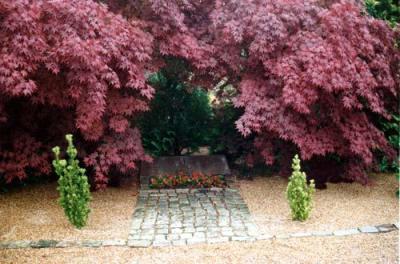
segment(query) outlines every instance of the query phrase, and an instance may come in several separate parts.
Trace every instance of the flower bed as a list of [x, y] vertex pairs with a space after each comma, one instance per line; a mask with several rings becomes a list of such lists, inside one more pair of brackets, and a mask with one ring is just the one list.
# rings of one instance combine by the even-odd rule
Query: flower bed
[[167, 174], [160, 176], [150, 178], [150, 188], [154, 189], [177, 188], [200, 188], [221, 187], [225, 187], [226, 183], [225, 179], [223, 175], [207, 175], [200, 172], [194, 172], [190, 175], [188, 175], [183, 172], [179, 172], [178, 174]]

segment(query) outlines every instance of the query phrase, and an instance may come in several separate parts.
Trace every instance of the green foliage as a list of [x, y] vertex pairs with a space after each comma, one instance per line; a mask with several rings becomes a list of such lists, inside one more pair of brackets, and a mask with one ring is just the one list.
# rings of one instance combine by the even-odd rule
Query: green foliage
[[180, 81], [177, 77], [163, 70], [152, 75], [149, 79], [149, 83], [156, 88], [156, 94], [150, 105], [150, 111], [144, 114], [139, 123], [142, 134], [143, 145], [148, 152], [154, 156], [169, 155], [181, 155], [182, 149], [188, 149], [188, 152], [197, 150], [200, 146], [208, 144], [210, 136], [212, 132], [210, 127], [213, 114], [209, 101], [207, 92], [199, 88], [193, 88]]
[[[389, 142], [397, 152], [397, 157], [394, 161], [390, 162], [387, 157], [381, 154], [379, 165], [380, 172], [395, 172], [398, 179], [400, 179], [400, 158], [399, 154], [400, 148], [400, 115], [394, 113], [391, 120], [385, 120], [381, 121], [379, 125], [381, 129], [384, 133]], [[374, 17], [388, 21], [391, 26], [394, 27], [399, 24], [400, 20], [400, 6], [398, 0], [366, 0], [365, 2], [366, 8], [368, 13]], [[397, 196], [399, 196], [400, 191], [398, 189], [396, 192]], [[400, 44], [397, 40], [397, 48]]]
[[400, 17], [400, 6], [398, 0], [366, 0], [365, 3], [367, 11], [369, 14], [376, 18], [387, 20], [391, 26], [394, 26], [399, 23]]
[[[243, 108], [234, 107], [233, 100], [237, 95], [238, 92], [236, 88], [227, 82], [227, 80], [222, 80], [212, 91], [211, 96], [212, 98], [211, 103], [214, 114], [212, 122], [212, 132], [209, 144], [211, 153], [216, 154], [222, 154], [226, 156], [231, 167], [239, 170], [242, 175], [248, 175], [251, 169], [247, 165], [245, 159], [254, 147], [254, 135], [244, 137], [238, 130], [235, 123], [243, 114], [244, 112]], [[252, 166], [251, 171], [254, 172], [255, 168]]]
[[[400, 115], [393, 114], [391, 120], [386, 120], [381, 122], [382, 129], [385, 135], [389, 142], [396, 151], [397, 155], [396, 159], [390, 162], [386, 156], [383, 156], [379, 164], [380, 171], [385, 172], [395, 172], [397, 179], [400, 179], [400, 158], [399, 154], [400, 148]], [[399, 190], [395, 193], [399, 196]]]
[[55, 160], [53, 160], [53, 165], [56, 173], [59, 177], [58, 184], [59, 182], [58, 190], [60, 194], [60, 198], [59, 200], [60, 204], [64, 209], [66, 215], [71, 223], [78, 228], [84, 227], [87, 223], [88, 215], [90, 211], [89, 206], [90, 198], [90, 187], [88, 183], [88, 179], [85, 174], [86, 170], [80, 167], [77, 157], [77, 150], [73, 144], [73, 136], [69, 134], [65, 136], [68, 143], [67, 153], [68, 155], [68, 160], [60, 159], [60, 148], [57, 146], [52, 149], [55, 155]]
[[400, 148], [400, 133], [399, 135], [400, 129], [400, 115], [396, 115], [394, 114], [393, 113], [391, 121], [387, 121], [387, 120], [382, 123], [383, 129], [383, 130], [387, 136], [389, 142], [395, 149], [399, 150]]
[[210, 139], [210, 145], [212, 153], [223, 154], [227, 155], [228, 159], [232, 161], [248, 153], [248, 149], [252, 146], [252, 137], [244, 138], [237, 129], [235, 123], [243, 113], [243, 109], [235, 108], [232, 102], [224, 102], [219, 106], [214, 109], [215, 114], [212, 122], [212, 135]]
[[[392, 172], [396, 173], [396, 177], [400, 180], [400, 158], [399, 154], [400, 148], [400, 116], [393, 114], [391, 120], [380, 120], [380, 128], [384, 133], [389, 142], [396, 151], [397, 155], [396, 159], [390, 160], [385, 156], [381, 152], [378, 158], [380, 159], [379, 164], [379, 170], [382, 172]], [[399, 191], [397, 191], [397, 195], [399, 195]]]
[[315, 187], [313, 179], [311, 180], [309, 185], [307, 185], [307, 181], [305, 173], [301, 171], [300, 159], [297, 154], [293, 159], [292, 167], [293, 171], [288, 184], [286, 194], [291, 209], [293, 221], [294, 220], [304, 221], [308, 218], [312, 208], [312, 196], [315, 191]]

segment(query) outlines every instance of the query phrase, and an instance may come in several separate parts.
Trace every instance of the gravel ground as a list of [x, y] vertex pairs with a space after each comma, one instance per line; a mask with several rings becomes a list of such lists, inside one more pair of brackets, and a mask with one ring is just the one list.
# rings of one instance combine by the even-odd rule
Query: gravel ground
[[314, 231], [323, 230], [328, 231], [356, 227], [389, 223], [395, 223], [399, 221], [399, 200], [394, 193], [398, 187], [398, 182], [396, 178], [393, 174], [375, 174], [370, 176], [372, 180], [370, 186], [364, 186], [355, 183], [353, 184], [344, 183], [336, 184], [328, 184], [328, 188], [324, 190], [317, 190], [314, 197], [314, 208], [309, 219], [305, 222], [291, 221], [290, 210], [285, 195], [287, 180], [280, 177], [262, 178], [255, 178], [254, 181], [241, 181], [240, 186], [241, 194], [248, 205], [251, 213], [258, 226], [265, 232], [272, 235], [301, 231]]
[[131, 218], [136, 200], [137, 188], [133, 186], [121, 188], [109, 188], [102, 192], [92, 192], [91, 212], [87, 226], [81, 230], [74, 228], [67, 220], [62, 209], [58, 203], [58, 193], [56, 189], [56, 184], [46, 184], [42, 185], [29, 186], [26, 188], [13, 191], [0, 196], [0, 240], [19, 240], [58, 239], [126, 239], [128, 236]]
[[370, 264], [379, 263], [386, 263], [391, 264], [398, 263], [398, 231], [384, 234], [363, 234], [345, 237], [306, 238], [298, 239], [263, 241], [251, 243], [235, 243], [178, 247], [168, 248], [149, 248], [143, 249], [123, 248], [80, 249], [76, 248], [60, 249], [0, 250], [0, 263], [44, 263], [96, 263], [130, 263], [134, 264], [151, 263], [175, 264], [200, 263], [282, 263], [289, 264], [304, 263], [311, 264], [336, 263], [366, 263]]
[[[398, 231], [385, 234], [363, 234], [346, 237], [317, 237], [296, 239], [259, 241], [254, 243], [235, 243], [167, 248], [150, 248], [144, 249], [122, 248], [112, 248], [89, 249], [85, 248], [10, 250], [0, 250], [0, 263], [191, 263], [195, 262], [204, 263], [388, 263], [398, 263]], [[270, 234], [276, 234], [312, 230], [334, 230], [353, 227], [398, 222], [399, 201], [395, 194], [398, 183], [394, 175], [371, 175], [373, 183], [366, 187], [356, 184], [329, 184], [327, 190], [317, 190], [315, 197], [315, 207], [309, 220], [303, 223], [290, 221], [290, 213], [284, 194], [287, 181], [278, 177], [261, 177], [251, 181], [239, 181], [240, 191], [260, 229]], [[92, 210], [87, 227], [77, 230], [69, 224], [57, 202], [56, 184], [47, 184], [16, 190], [0, 196], [0, 240], [77, 239], [127, 239], [131, 218], [137, 193], [137, 187], [110, 188], [103, 192], [93, 193]]]

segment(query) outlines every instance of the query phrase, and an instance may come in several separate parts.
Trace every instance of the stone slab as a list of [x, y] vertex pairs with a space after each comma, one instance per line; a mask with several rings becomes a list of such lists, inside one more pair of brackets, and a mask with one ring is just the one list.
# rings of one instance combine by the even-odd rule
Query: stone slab
[[57, 245], [57, 241], [55, 240], [40, 240], [36, 241], [32, 241], [30, 244], [30, 247], [35, 248], [51, 248], [56, 246]]
[[359, 230], [363, 233], [378, 233], [379, 231], [377, 227], [373, 226], [363, 226], [365, 227], [360, 227]]
[[231, 172], [226, 159], [225, 155], [211, 155], [209, 156], [165, 156], [154, 158], [153, 163], [142, 162], [140, 170], [140, 183], [142, 188], [147, 188], [151, 177], [155, 177], [160, 176], [167, 174], [176, 174], [179, 172], [183, 172], [186, 174], [190, 174], [193, 172], [200, 172], [209, 175], [222, 175], [227, 176], [231, 174]]
[[230, 170], [225, 156], [221, 155], [213, 155], [209, 156], [191, 156], [185, 157], [185, 165], [187, 166], [189, 173], [196, 172], [201, 172], [207, 175], [226, 175], [230, 174]]
[[106, 240], [102, 241], [102, 246], [125, 246], [127, 242], [125, 241], [127, 240], [117, 239], [115, 240]]
[[102, 245], [102, 241], [98, 240], [83, 240], [85, 241], [81, 241], [80, 244], [81, 247], [90, 247], [94, 248], [99, 247]]
[[347, 229], [334, 231], [333, 234], [336, 236], [344, 236], [358, 234], [360, 233], [358, 229], [357, 228], [353, 228], [351, 229]]
[[80, 244], [76, 241], [72, 240], [64, 240], [62, 241], [58, 241], [56, 245], [54, 246], [57, 248], [65, 248], [77, 246]]
[[20, 241], [2, 242], [0, 242], [0, 248], [15, 249], [19, 249], [26, 248], [30, 247], [31, 243], [31, 241], [27, 240], [22, 240]]
[[376, 227], [378, 228], [380, 232], [389, 232], [394, 230], [395, 229], [397, 228], [392, 224], [382, 224], [384, 225], [380, 225]]
[[329, 236], [333, 235], [333, 232], [331, 231], [313, 231], [312, 234], [314, 236]]
[[149, 247], [152, 243], [152, 241], [150, 240], [128, 240], [127, 246], [128, 245], [130, 247]]
[[297, 233], [293, 233], [290, 235], [291, 237], [295, 238], [308, 237], [313, 235], [309, 232], [299, 232]]
[[274, 236], [270, 234], [261, 234], [257, 236], [257, 240], [268, 240], [273, 239]]

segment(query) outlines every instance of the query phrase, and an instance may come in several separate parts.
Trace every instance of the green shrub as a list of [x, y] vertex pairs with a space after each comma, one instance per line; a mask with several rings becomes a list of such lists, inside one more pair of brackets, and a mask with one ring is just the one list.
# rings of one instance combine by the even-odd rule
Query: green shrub
[[390, 25], [394, 27], [395, 25], [399, 23], [400, 17], [400, 6], [398, 2], [398, 0], [366, 0], [365, 3], [366, 8], [368, 13], [374, 17], [388, 21]]
[[[397, 153], [397, 157], [395, 160], [391, 161], [381, 152], [378, 158], [379, 160], [379, 168], [381, 172], [395, 172], [397, 177], [400, 181], [400, 157], [399, 153], [400, 149], [400, 116], [397, 110], [397, 114], [393, 112], [391, 120], [379, 120], [377, 127], [385, 133], [385, 135], [389, 142], [396, 151]], [[365, 0], [365, 4], [367, 12], [372, 16], [376, 18], [386, 20], [393, 27], [399, 24], [400, 20], [400, 6], [398, 0]], [[400, 43], [398, 39], [395, 45], [400, 48]], [[395, 191], [398, 197], [400, 193], [400, 190]]]
[[315, 191], [315, 185], [313, 180], [311, 180], [309, 185], [307, 185], [307, 181], [305, 173], [301, 171], [300, 159], [297, 154], [293, 159], [292, 167], [293, 171], [288, 184], [286, 193], [287, 197], [291, 210], [293, 220], [297, 220], [302, 221], [306, 220], [309, 216], [310, 212], [312, 208], [312, 196]]
[[58, 184], [59, 184], [58, 189], [60, 196], [59, 202], [64, 209], [65, 214], [69, 220], [75, 227], [80, 228], [84, 227], [87, 223], [88, 215], [90, 211], [89, 206], [90, 198], [90, 187], [88, 183], [88, 179], [85, 174], [86, 170], [80, 167], [77, 158], [77, 150], [73, 144], [73, 138], [70, 134], [65, 136], [68, 143], [67, 153], [68, 155], [68, 160], [60, 159], [60, 148], [57, 146], [52, 149], [55, 155], [55, 160], [53, 160], [53, 165], [56, 173], [59, 177]]
[[[381, 130], [384, 132], [387, 139], [391, 146], [399, 153], [400, 147], [400, 115], [393, 114], [391, 120], [382, 120], [381, 123]], [[398, 172], [399, 170], [399, 163], [398, 165], [399, 160], [394, 160], [390, 164], [387, 157], [383, 157], [380, 164], [380, 170], [383, 172]]]
[[[390, 165], [387, 158], [384, 156], [380, 164], [381, 171], [386, 172], [394, 172], [398, 180], [400, 180], [400, 143], [400, 115], [392, 114], [392, 120], [390, 121], [383, 122], [383, 130], [389, 142], [396, 151], [397, 152], [397, 156], [395, 160], [394, 159]], [[400, 191], [399, 188], [396, 192], [397, 196], [400, 197]]]
[[214, 115], [212, 127], [212, 134], [210, 142], [210, 146], [212, 153], [219, 154], [225, 154], [229, 161], [233, 161], [245, 155], [250, 152], [251, 147], [253, 147], [253, 137], [243, 137], [237, 129], [235, 123], [236, 119], [237, 121], [243, 113], [243, 109], [237, 108], [234, 107], [232, 102], [225, 102], [218, 106], [214, 108]]
[[[400, 133], [400, 115], [396, 114], [392, 114], [392, 118], [390, 120], [382, 119], [378, 119], [377, 126], [380, 130], [384, 132], [385, 136], [390, 144], [396, 152], [397, 154], [395, 158], [389, 158], [381, 151], [376, 152], [376, 159], [377, 157], [379, 167], [379, 171], [385, 173], [395, 173], [396, 178], [400, 180]], [[399, 197], [399, 189], [395, 192]]]
[[139, 126], [142, 133], [142, 137], [143, 145], [147, 152], [153, 156], [172, 155], [181, 155], [185, 148], [189, 153], [195, 151], [201, 146], [207, 145], [212, 132], [211, 127], [211, 121], [213, 117], [213, 113], [209, 101], [208, 95], [206, 91], [198, 87], [191, 87], [180, 81], [178, 77], [168, 73], [165, 69], [152, 75], [148, 81], [156, 90], [156, 94], [150, 105], [150, 111], [145, 113], [139, 121]]
[[158, 72], [149, 76], [148, 83], [156, 89], [155, 95], [150, 104], [150, 111], [143, 114], [138, 123], [142, 134], [143, 145], [148, 153], [154, 156], [173, 155], [181, 155], [183, 150], [188, 154], [197, 151], [200, 146], [209, 146], [211, 153], [226, 155], [230, 163], [247, 155], [253, 147], [253, 136], [244, 138], [237, 129], [235, 123], [243, 113], [243, 109], [234, 107], [232, 99], [237, 96], [237, 89], [223, 80], [211, 90], [200, 87], [194, 87], [186, 82], [191, 76], [187, 76], [188, 66], [182, 60], [169, 58], [165, 67]]

